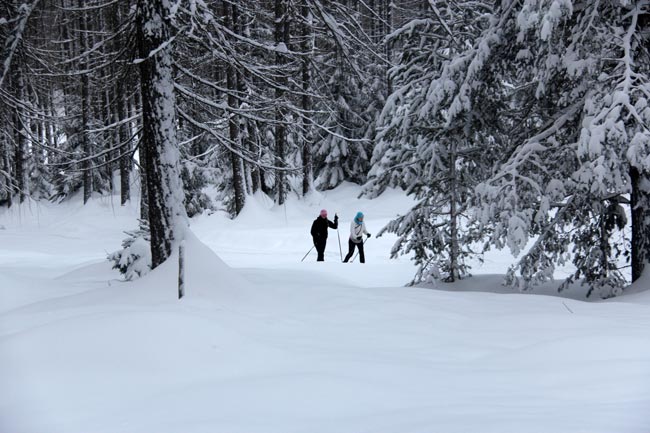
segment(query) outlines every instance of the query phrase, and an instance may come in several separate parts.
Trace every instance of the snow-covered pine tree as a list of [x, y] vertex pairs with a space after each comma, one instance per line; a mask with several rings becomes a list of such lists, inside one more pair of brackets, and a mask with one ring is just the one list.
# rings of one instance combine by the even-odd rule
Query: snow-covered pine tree
[[315, 146], [317, 150], [316, 156], [319, 163], [317, 169], [319, 174], [315, 182], [318, 189], [331, 189], [346, 181], [362, 183], [369, 168], [370, 153], [368, 149], [368, 142], [360, 133], [366, 125], [361, 117], [358, 91], [361, 87], [359, 80], [345, 64], [341, 55], [334, 55], [336, 65], [327, 85], [329, 89], [329, 100], [320, 105], [328, 108], [323, 111], [327, 117], [321, 121], [326, 128], [320, 134], [320, 139]]
[[377, 25], [377, 21], [383, 19], [379, 15], [379, 6], [374, 3], [340, 1], [328, 3], [328, 8], [316, 7], [314, 11], [324, 24], [325, 30], [319, 43], [327, 48], [317, 61], [321, 64], [319, 77], [324, 83], [323, 87], [325, 91], [317, 105], [320, 113], [318, 123], [323, 126], [316, 139], [316, 186], [321, 189], [334, 188], [344, 181], [361, 184], [366, 181], [370, 165], [375, 133], [374, 122], [383, 106], [386, 90], [384, 78], [387, 60], [383, 56], [383, 35], [381, 31], [387, 29]]
[[138, 230], [128, 231], [124, 233], [128, 236], [122, 241], [122, 249], [116, 251], [108, 255], [107, 259], [113, 263], [113, 269], [118, 269], [125, 279], [129, 281], [143, 276], [150, 272], [152, 265], [151, 251], [150, 242], [151, 242], [148, 221], [145, 219], [140, 219]]
[[388, 37], [401, 53], [398, 64], [391, 71], [393, 92], [388, 98], [378, 122], [378, 142], [373, 155], [370, 180], [366, 186], [366, 193], [374, 197], [388, 187], [401, 187], [419, 201], [408, 213], [392, 221], [379, 233], [392, 232], [399, 236], [391, 255], [414, 253], [414, 259], [419, 268], [412, 283], [434, 279], [454, 281], [468, 274], [469, 269], [464, 260], [473, 253], [472, 244], [481, 240], [485, 233], [467, 217], [474, 188], [488, 174], [497, 149], [495, 138], [499, 133], [495, 116], [498, 106], [476, 104], [477, 94], [489, 91], [488, 84], [495, 78], [481, 69], [489, 48], [478, 38], [484, 33], [494, 33], [489, 3], [463, 2], [443, 3], [429, 2], [428, 7], [399, 27]]
[[[622, 254], [629, 250], [620, 230], [626, 223], [622, 206], [629, 203], [632, 217], [632, 276], [638, 279], [647, 260], [650, 238], [648, 206], [650, 123], [650, 69], [648, 19], [650, 4], [645, 1], [580, 2], [529, 1], [502, 2], [496, 12], [502, 37], [494, 42], [501, 46], [500, 57], [490, 56], [485, 63], [500, 66], [511, 96], [512, 106], [508, 109], [521, 119], [513, 127], [510, 153], [492, 177], [477, 189], [482, 207], [478, 217], [494, 230], [492, 243], [498, 247], [506, 245], [516, 254], [525, 252], [508, 274], [510, 282], [524, 288], [552, 277], [556, 265], [571, 260], [578, 270], [566, 282], [581, 279], [605, 297], [619, 292], [625, 281], [620, 269]], [[531, 248], [526, 245], [531, 236], [537, 236]], [[483, 43], [489, 43], [488, 35], [483, 35]]]
[[[213, 179], [213, 175], [216, 170], [212, 167], [210, 167], [208, 162], [194, 156], [204, 153], [207, 149], [209, 143], [199, 138], [194, 137], [193, 144], [182, 146], [180, 150], [181, 158], [181, 177], [184, 189], [185, 203], [185, 207], [188, 217], [192, 217], [199, 214], [207, 210], [213, 210], [214, 206], [212, 199], [205, 191], [205, 189]], [[184, 129], [179, 129], [179, 138], [183, 137]]]

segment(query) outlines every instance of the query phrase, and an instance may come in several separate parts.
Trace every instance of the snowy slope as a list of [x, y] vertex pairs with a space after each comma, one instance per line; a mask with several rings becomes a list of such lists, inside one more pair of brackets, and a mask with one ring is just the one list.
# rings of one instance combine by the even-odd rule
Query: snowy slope
[[[408, 259], [387, 260], [393, 238], [370, 239], [366, 264], [340, 264], [336, 231], [331, 231], [325, 263], [315, 263], [315, 254], [300, 264], [300, 259], [309, 248], [308, 227], [320, 208], [339, 209], [344, 229], [356, 210], [364, 210], [372, 234], [410, 202], [395, 191], [375, 201], [356, 200], [356, 189], [348, 186], [276, 210], [260, 196], [233, 222], [218, 214], [196, 218], [191, 226], [197, 237], [188, 240], [187, 298], [176, 300], [176, 257], [146, 277], [133, 283], [121, 282], [103, 257], [119, 246], [123, 230], [134, 227], [138, 207], [114, 208], [108, 199], [97, 199], [85, 207], [75, 202], [54, 208], [43, 204], [39, 211], [0, 213], [0, 313], [0, 433], [150, 432], [165, 433], [281, 433], [531, 432], [648, 433], [650, 424], [650, 305], [644, 292], [612, 301], [590, 303], [556, 297], [447, 291], [402, 287], [414, 270]], [[499, 278], [486, 276], [463, 282], [463, 289], [493, 290]]]

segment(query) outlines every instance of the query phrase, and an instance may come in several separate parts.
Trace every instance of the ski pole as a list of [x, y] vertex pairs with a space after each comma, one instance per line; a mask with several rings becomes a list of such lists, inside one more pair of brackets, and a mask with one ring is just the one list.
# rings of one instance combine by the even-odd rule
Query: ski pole
[[337, 232], [339, 247], [340, 253], [340, 257], [342, 263], [343, 261], [342, 252], [340, 236], [339, 230], [337, 224]]
[[314, 248], [316, 246], [312, 246], [310, 249], [305, 255], [302, 259], [301, 262], [305, 261], [304, 260]]

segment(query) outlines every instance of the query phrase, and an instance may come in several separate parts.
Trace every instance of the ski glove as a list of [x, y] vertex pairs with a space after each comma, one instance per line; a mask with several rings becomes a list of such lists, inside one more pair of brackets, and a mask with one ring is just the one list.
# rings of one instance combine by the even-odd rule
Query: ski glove
[[367, 237], [370, 238], [371, 236], [371, 234], [369, 233], [367, 233]]

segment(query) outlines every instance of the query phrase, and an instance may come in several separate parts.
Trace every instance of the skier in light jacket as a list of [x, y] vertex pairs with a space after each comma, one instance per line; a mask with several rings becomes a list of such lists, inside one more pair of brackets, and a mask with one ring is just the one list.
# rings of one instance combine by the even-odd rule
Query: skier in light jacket
[[364, 233], [368, 238], [372, 235], [366, 230], [365, 223], [363, 222], [364, 216], [362, 212], [357, 212], [357, 213], [354, 219], [351, 223], [349, 242], [349, 251], [344, 260], [345, 264], [351, 258], [354, 252], [355, 246], [359, 249], [360, 263], [365, 263], [363, 237]]

